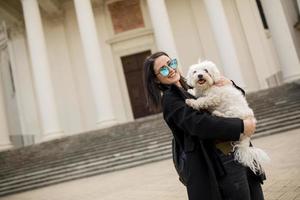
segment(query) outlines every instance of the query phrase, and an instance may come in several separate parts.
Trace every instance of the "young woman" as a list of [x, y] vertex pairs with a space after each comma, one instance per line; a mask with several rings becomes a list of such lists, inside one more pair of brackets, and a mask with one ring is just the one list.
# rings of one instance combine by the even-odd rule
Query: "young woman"
[[[206, 111], [198, 111], [193, 109], [185, 104], [185, 98], [194, 98], [187, 92], [188, 86], [177, 69], [177, 59], [171, 59], [165, 52], [157, 52], [146, 58], [144, 65], [144, 82], [146, 90], [149, 107], [156, 108], [161, 107], [163, 112], [164, 119], [176, 138], [180, 138], [186, 157], [186, 162], [184, 168], [186, 171], [186, 184], [189, 200], [219, 200], [223, 199], [238, 200], [260, 200], [264, 199], [261, 187], [263, 177], [254, 175], [251, 171], [234, 161], [232, 150], [231, 141], [238, 141], [242, 133], [250, 137], [254, 132], [256, 127], [255, 120], [242, 120], [238, 118], [225, 118], [213, 116]], [[216, 85], [233, 84], [244, 93], [244, 91], [229, 80], [224, 78]]]

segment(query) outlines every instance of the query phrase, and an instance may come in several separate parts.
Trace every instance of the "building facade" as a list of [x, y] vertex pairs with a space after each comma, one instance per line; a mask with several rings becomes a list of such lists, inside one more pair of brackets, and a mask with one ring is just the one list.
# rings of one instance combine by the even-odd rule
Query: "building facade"
[[300, 53], [299, 0], [128, 0], [0, 0], [0, 149], [23, 146], [102, 128], [131, 121], [152, 114], [146, 109], [142, 77], [142, 67], [145, 57], [156, 51], [162, 50], [179, 59], [181, 72], [185, 75], [189, 66], [201, 59], [208, 59], [214, 61], [225, 76], [233, 80], [248, 91], [255, 91], [300, 79]]

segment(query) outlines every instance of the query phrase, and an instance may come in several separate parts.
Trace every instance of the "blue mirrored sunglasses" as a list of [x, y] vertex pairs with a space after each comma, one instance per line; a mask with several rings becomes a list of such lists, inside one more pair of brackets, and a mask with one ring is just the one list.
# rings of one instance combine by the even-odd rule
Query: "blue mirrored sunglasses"
[[157, 75], [160, 74], [164, 77], [167, 77], [168, 76], [170, 72], [170, 68], [175, 70], [176, 69], [177, 69], [178, 64], [177, 59], [172, 59], [167, 63], [168, 64], [163, 66], [159, 69], [159, 73], [155, 74]]

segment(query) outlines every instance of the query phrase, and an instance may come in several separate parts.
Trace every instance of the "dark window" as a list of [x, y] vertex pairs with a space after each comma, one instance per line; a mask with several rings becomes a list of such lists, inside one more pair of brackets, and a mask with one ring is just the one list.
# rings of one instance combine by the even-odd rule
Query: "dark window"
[[269, 29], [268, 25], [264, 12], [262, 5], [260, 0], [256, 0], [256, 1], [260, 15], [263, 25], [264, 29]]
[[9, 64], [9, 72], [11, 84], [12, 90], [12, 94], [15, 95], [15, 85], [12, 69], [10, 61]]

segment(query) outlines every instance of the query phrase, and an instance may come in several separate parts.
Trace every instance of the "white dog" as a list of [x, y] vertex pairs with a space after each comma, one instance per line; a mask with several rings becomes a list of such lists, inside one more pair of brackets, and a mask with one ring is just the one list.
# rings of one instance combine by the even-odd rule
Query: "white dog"
[[[254, 114], [251, 108], [249, 108], [247, 101], [241, 92], [232, 85], [228, 84], [220, 87], [220, 86], [213, 85], [222, 77], [218, 69], [214, 63], [210, 61], [204, 61], [190, 66], [187, 77], [187, 83], [194, 88], [188, 91], [198, 99], [186, 99], [186, 103], [193, 108], [198, 110], [201, 109], [205, 109], [209, 111], [214, 115], [224, 117], [235, 117], [243, 119], [251, 118], [255, 119]], [[261, 163], [270, 160], [267, 154], [263, 150], [254, 147], [250, 147], [250, 138], [244, 135], [239, 141], [234, 143], [235, 154], [234, 155], [236, 160], [245, 166], [247, 166], [255, 173], [259, 172], [259, 173], [263, 172]]]

